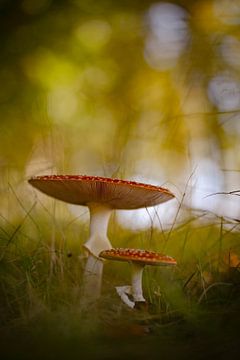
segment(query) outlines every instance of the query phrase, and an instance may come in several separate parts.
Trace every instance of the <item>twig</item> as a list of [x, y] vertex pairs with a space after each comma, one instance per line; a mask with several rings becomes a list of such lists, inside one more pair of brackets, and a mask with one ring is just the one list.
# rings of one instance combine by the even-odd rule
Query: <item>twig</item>
[[240, 190], [233, 190], [235, 191], [225, 192], [218, 192], [210, 194], [204, 197], [205, 198], [206, 198], [217, 195], [231, 195], [240, 196]]

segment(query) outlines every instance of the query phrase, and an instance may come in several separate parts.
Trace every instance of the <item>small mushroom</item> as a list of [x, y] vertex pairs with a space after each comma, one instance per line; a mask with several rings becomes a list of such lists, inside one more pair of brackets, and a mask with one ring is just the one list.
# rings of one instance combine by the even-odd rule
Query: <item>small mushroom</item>
[[90, 236], [83, 246], [88, 251], [88, 257], [84, 271], [83, 288], [84, 295], [92, 300], [96, 299], [100, 296], [103, 265], [103, 259], [98, 258], [101, 251], [111, 249], [112, 246], [107, 236], [107, 229], [110, 216], [113, 209], [135, 209], [152, 206], [165, 202], [175, 197], [170, 191], [162, 187], [130, 181], [102, 177], [79, 175], [48, 175], [46, 176], [37, 176], [30, 179], [29, 183], [42, 192], [55, 198], [72, 204], [88, 206], [90, 213]]
[[[128, 286], [118, 287], [116, 289], [122, 300], [130, 307], [138, 307], [138, 303], [139, 304], [146, 302], [145, 298], [143, 297], [142, 284], [142, 275], [145, 265], [153, 265], [157, 266], [172, 265], [176, 265], [177, 263], [175, 259], [169, 256], [158, 253], [157, 252], [138, 249], [129, 249], [117, 248], [103, 251], [98, 255], [101, 257], [109, 260], [124, 261], [131, 262], [132, 268], [132, 276], [131, 287]], [[133, 296], [133, 303], [128, 299], [127, 294]]]

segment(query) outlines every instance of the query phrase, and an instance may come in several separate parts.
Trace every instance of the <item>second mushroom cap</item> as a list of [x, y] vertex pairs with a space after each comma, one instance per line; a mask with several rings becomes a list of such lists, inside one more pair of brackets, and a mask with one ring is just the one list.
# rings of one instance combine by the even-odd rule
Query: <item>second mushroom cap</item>
[[138, 249], [114, 248], [116, 249], [111, 249], [102, 251], [99, 255], [101, 257], [107, 259], [122, 261], [142, 263], [148, 265], [176, 265], [177, 263], [175, 259], [167, 255], [164, 255], [160, 253], [153, 251]]

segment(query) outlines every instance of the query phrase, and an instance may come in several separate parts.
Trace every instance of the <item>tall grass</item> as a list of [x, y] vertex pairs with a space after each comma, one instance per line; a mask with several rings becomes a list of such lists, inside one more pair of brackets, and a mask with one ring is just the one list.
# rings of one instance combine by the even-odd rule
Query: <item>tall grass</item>
[[[160, 231], [153, 228], [146, 231], [134, 232], [123, 229], [112, 219], [109, 230], [109, 238], [113, 240], [114, 246], [139, 247], [149, 248], [167, 253], [177, 259], [179, 265], [175, 268], [146, 267], [143, 282], [144, 291], [149, 303], [148, 311], [140, 311], [128, 309], [116, 294], [114, 286], [130, 284], [130, 266], [126, 263], [107, 262], [104, 271], [102, 295], [98, 303], [84, 307], [81, 292], [81, 281], [85, 260], [81, 245], [88, 235], [88, 224], [69, 216], [58, 217], [62, 210], [54, 205], [49, 208], [37, 201], [27, 206], [16, 196], [16, 206], [21, 207], [22, 215], [11, 221], [1, 215], [0, 230], [0, 241], [1, 249], [0, 266], [1, 294], [0, 298], [2, 339], [5, 357], [22, 358], [33, 352], [37, 343], [43, 343], [45, 348], [50, 350], [53, 342], [57, 348], [54, 352], [58, 357], [68, 352], [72, 354], [71, 343], [74, 350], [77, 344], [82, 344], [80, 349], [91, 357], [95, 356], [91, 347], [96, 346], [102, 355], [95, 358], [110, 358], [114, 354], [120, 358], [124, 352], [117, 343], [116, 339], [122, 343], [126, 337], [134, 344], [139, 335], [156, 352], [159, 345], [166, 354], [169, 350], [163, 343], [163, 339], [170, 343], [181, 334], [180, 352], [186, 350], [184, 342], [192, 331], [199, 333], [219, 331], [219, 321], [229, 321], [235, 324], [236, 314], [239, 310], [240, 290], [239, 258], [240, 254], [239, 231], [239, 221], [210, 216], [205, 212], [192, 212], [184, 223], [174, 225], [169, 231]], [[135, 356], [140, 351], [129, 346], [128, 351]], [[63, 352], [59, 344], [61, 338], [66, 345]], [[9, 352], [12, 340], [18, 345]], [[102, 338], [109, 339], [105, 343], [109, 350], [102, 345]], [[26, 349], [26, 339], [29, 339], [30, 353]], [[35, 355], [40, 357], [44, 355], [41, 351]]]

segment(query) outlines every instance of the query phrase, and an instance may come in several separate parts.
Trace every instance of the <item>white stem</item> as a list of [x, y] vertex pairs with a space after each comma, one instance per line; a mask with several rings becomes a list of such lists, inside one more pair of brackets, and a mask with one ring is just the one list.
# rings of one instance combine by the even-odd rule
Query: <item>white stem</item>
[[103, 250], [111, 249], [112, 247], [110, 242], [107, 236], [107, 232], [108, 224], [112, 209], [103, 204], [90, 203], [88, 205], [90, 213], [90, 234], [89, 238], [83, 246], [93, 255], [98, 258], [99, 253]]
[[100, 296], [101, 290], [102, 277], [103, 267], [103, 260], [98, 257], [99, 253], [103, 250], [111, 249], [112, 247], [110, 242], [107, 236], [107, 232], [108, 224], [112, 209], [104, 205], [100, 204], [92, 203], [88, 204], [90, 213], [90, 234], [89, 238], [83, 246], [87, 249], [88, 253], [88, 258], [85, 267], [83, 278], [83, 296], [89, 300], [94, 301]]
[[144, 267], [144, 265], [137, 263], [132, 262], [132, 292], [133, 298], [135, 302], [140, 301], [146, 301], [144, 297], [143, 298], [142, 285], [142, 275]]
[[100, 296], [101, 290], [102, 279], [103, 265], [103, 261], [96, 257], [91, 254], [89, 254], [86, 263], [83, 276], [83, 296], [84, 300], [89, 301], [94, 301]]

